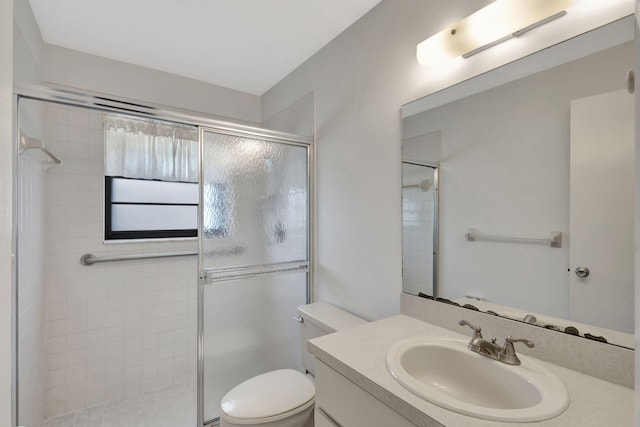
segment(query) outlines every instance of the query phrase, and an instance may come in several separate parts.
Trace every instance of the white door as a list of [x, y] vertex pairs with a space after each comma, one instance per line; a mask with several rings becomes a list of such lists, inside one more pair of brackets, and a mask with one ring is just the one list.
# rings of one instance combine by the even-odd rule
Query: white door
[[633, 333], [634, 315], [634, 98], [626, 91], [617, 91], [575, 100], [571, 104], [570, 229], [570, 320]]

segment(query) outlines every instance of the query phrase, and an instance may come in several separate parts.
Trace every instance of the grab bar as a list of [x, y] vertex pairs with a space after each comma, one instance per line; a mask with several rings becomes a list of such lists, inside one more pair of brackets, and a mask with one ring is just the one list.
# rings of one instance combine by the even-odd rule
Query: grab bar
[[562, 247], [562, 237], [563, 233], [559, 231], [552, 231], [549, 237], [544, 238], [532, 237], [510, 236], [487, 234], [480, 233], [474, 228], [468, 228], [465, 234], [465, 238], [469, 241], [485, 240], [494, 241], [512, 242], [531, 243], [540, 243], [548, 245], [551, 247], [558, 248]]
[[97, 257], [90, 253], [83, 255], [80, 259], [80, 263], [85, 266], [90, 266], [99, 263], [121, 261], [142, 260], [147, 259], [151, 259], [173, 257], [195, 256], [198, 255], [198, 251], [182, 251], [178, 252], [153, 253], [145, 254], [139, 254], [121, 255], [113, 256]]
[[219, 282], [224, 282], [233, 280], [253, 278], [277, 274], [309, 272], [309, 266], [307, 261], [292, 261], [273, 264], [248, 266], [245, 267], [207, 270], [201, 273], [204, 284], [209, 285]]

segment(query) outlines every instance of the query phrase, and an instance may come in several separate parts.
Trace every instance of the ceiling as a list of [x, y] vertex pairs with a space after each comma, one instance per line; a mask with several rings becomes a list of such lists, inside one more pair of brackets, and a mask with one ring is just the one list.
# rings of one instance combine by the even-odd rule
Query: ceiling
[[51, 44], [154, 69], [257, 95], [263, 94], [382, 0], [78, 0], [29, 0], [44, 41]]

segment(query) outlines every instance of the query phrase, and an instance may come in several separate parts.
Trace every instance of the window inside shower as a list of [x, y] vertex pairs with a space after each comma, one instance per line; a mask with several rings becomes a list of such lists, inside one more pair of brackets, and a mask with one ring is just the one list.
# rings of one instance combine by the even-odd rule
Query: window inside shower
[[105, 240], [136, 239], [197, 238], [197, 227], [198, 187], [197, 183], [188, 183], [105, 176]]
[[105, 240], [140, 239], [194, 238], [197, 234], [198, 202], [198, 127], [152, 119], [102, 112], [104, 148], [105, 201], [104, 206]]

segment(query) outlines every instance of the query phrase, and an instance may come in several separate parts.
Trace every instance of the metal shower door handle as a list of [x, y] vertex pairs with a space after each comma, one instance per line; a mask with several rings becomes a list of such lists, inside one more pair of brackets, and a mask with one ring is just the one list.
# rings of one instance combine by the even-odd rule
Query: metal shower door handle
[[590, 271], [589, 268], [581, 266], [579, 266], [575, 269], [575, 273], [578, 277], [583, 278], [585, 278], [589, 276], [590, 275]]

